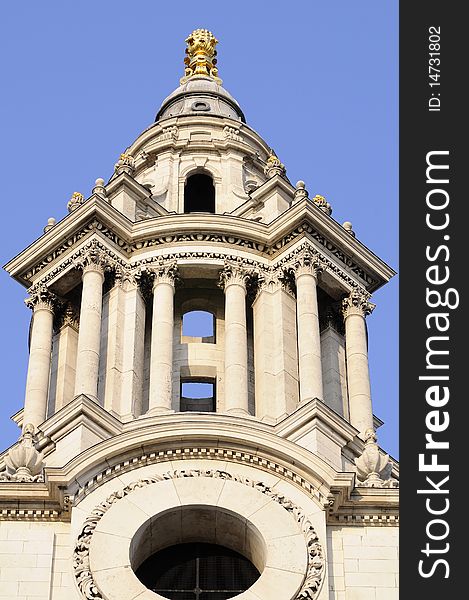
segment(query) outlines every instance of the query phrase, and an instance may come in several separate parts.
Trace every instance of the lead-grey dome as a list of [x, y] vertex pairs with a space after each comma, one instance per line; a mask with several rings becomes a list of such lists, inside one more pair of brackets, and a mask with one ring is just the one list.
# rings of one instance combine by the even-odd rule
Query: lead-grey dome
[[168, 96], [163, 102], [156, 116], [155, 121], [159, 121], [176, 116], [182, 116], [206, 114], [211, 116], [226, 117], [245, 122], [245, 117], [238, 103], [231, 94], [214, 80], [213, 78], [204, 76], [193, 76], [186, 82], [181, 85]]

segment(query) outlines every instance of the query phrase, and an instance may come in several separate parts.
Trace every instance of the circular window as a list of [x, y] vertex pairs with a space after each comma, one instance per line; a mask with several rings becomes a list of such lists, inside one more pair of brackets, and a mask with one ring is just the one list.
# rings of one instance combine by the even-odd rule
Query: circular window
[[191, 108], [194, 111], [210, 111], [210, 106], [207, 102], [201, 101], [196, 101], [192, 103]]
[[259, 577], [260, 573], [250, 561], [238, 552], [219, 545], [206, 543], [186, 543], [169, 547], [152, 555], [136, 570], [136, 574], [140, 581], [149, 589], [170, 600], [226, 600], [247, 590]]
[[[82, 550], [82, 541], [77, 546], [75, 573], [77, 584], [84, 596], [92, 585], [104, 599], [134, 600], [138, 598], [160, 600], [222, 600], [253, 597], [266, 600], [281, 588], [282, 599], [293, 600], [303, 587], [306, 591], [321, 578], [323, 566], [316, 556], [314, 564], [308, 557], [314, 557], [314, 542], [311, 547], [283, 495], [268, 495], [253, 487], [253, 481], [246, 478], [246, 484], [231, 480], [229, 472], [205, 470], [205, 475], [198, 475], [198, 470], [188, 471], [185, 464], [181, 470], [165, 472], [158, 480], [140, 478], [109, 496], [110, 508], [103, 513], [101, 503], [85, 522], [79, 540], [86, 540], [90, 550]], [[315, 534], [307, 519], [302, 523], [315, 541]], [[89, 571], [84, 579], [82, 570], [89, 564]]]
[[218, 507], [205, 505], [175, 508], [156, 515], [142, 525], [132, 538], [130, 550], [130, 562], [135, 575], [144, 586], [155, 593], [157, 597], [172, 600], [226, 600], [242, 594], [260, 578], [266, 564], [265, 543], [258, 529], [239, 515]]

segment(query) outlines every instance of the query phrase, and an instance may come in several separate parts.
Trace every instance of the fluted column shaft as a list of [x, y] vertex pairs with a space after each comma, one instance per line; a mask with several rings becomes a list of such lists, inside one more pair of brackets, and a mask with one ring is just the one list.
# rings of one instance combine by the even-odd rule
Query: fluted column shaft
[[353, 426], [358, 429], [362, 437], [367, 429], [373, 429], [373, 418], [370, 383], [366, 327], [365, 318], [376, 307], [368, 301], [368, 295], [353, 291], [344, 301], [342, 306], [345, 323], [346, 355], [347, 367], [347, 380], [349, 401], [350, 421]]
[[225, 294], [225, 412], [248, 414], [248, 360], [246, 314], [246, 285], [248, 274], [242, 267], [227, 265], [222, 273], [221, 281]]
[[148, 414], [171, 411], [172, 405], [173, 341], [174, 317], [174, 300], [175, 282], [177, 274], [177, 269], [175, 263], [152, 270], [154, 277], [153, 290], [153, 308], [150, 365], [149, 402]]
[[80, 322], [78, 340], [76, 373], [75, 395], [84, 394], [97, 400], [98, 394], [98, 385], [100, 350], [103, 289], [105, 258], [102, 253], [90, 253], [85, 256], [82, 264], [83, 274], [82, 280], [83, 284], [80, 314]]
[[323, 399], [323, 390], [320, 333], [317, 294], [317, 278], [320, 271], [320, 263], [308, 252], [304, 252], [295, 266], [295, 274], [297, 293], [297, 320], [300, 391], [300, 403], [314, 398]]
[[53, 305], [52, 296], [44, 289], [31, 294], [32, 295], [26, 302], [33, 310], [33, 318], [30, 343], [30, 351], [26, 387], [23, 421], [23, 430], [29, 423], [37, 427], [46, 419], [51, 363], [51, 357], [53, 330]]

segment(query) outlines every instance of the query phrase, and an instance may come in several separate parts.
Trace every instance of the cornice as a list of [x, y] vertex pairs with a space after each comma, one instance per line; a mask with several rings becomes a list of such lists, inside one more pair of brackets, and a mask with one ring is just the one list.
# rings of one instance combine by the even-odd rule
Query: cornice
[[6, 264], [4, 268], [10, 275], [25, 286], [30, 286], [32, 281], [27, 275], [34, 267], [44, 261], [44, 266], [52, 264], [58, 256], [74, 250], [83, 238], [95, 231], [103, 231], [106, 227], [112, 229], [116, 247], [124, 251], [131, 240], [132, 222], [100, 196], [93, 195], [77, 209], [67, 215], [50, 230], [39, 238]]
[[342, 446], [353, 441], [358, 432], [352, 425], [337, 413], [320, 400], [315, 398], [300, 405], [297, 410], [285, 418], [276, 425], [276, 433], [280, 436], [295, 442], [300, 437], [304, 435], [306, 431], [317, 427], [326, 426], [328, 432], [334, 435]]
[[353, 278], [370, 292], [379, 287], [394, 275], [394, 271], [336, 223], [308, 201], [299, 202], [268, 225], [239, 217], [228, 215], [197, 215], [197, 223], [191, 214], [170, 214], [133, 223], [125, 217], [100, 196], [94, 195], [6, 265], [5, 269], [26, 287], [37, 280], [37, 274], [43, 269], [59, 262], [60, 256], [71, 252], [84, 237], [96, 233], [104, 236], [126, 257], [138, 256], [155, 248], [169, 248], [173, 254], [180, 244], [212, 244], [220, 250], [220, 243], [229, 248], [239, 248], [271, 261], [280, 258], [296, 241], [307, 238], [325, 254], [335, 261], [338, 269], [353, 276], [350, 285], [353, 285]]
[[262, 202], [264, 197], [268, 195], [270, 192], [276, 188], [279, 188], [292, 198], [295, 190], [291, 183], [284, 178], [279, 175], [275, 175], [268, 179], [261, 185], [250, 194], [251, 198], [257, 203]]
[[[103, 439], [117, 435], [122, 432], [122, 425], [121, 421], [99, 405], [84, 395], [80, 395], [56, 412], [41, 425], [41, 430], [44, 436], [55, 443], [73, 430], [80, 424], [86, 424], [98, 435]], [[44, 453], [47, 454], [47, 447]]]
[[[335, 515], [360, 515], [370, 519], [377, 515], [393, 514], [397, 509], [397, 495], [395, 489], [377, 489], [355, 488], [355, 474], [351, 472], [338, 472], [319, 457], [284, 437], [287, 432], [297, 431], [306, 418], [307, 406], [301, 407], [296, 416], [296, 428], [291, 415], [275, 426], [260, 422], [251, 417], [236, 417], [220, 414], [206, 415], [183, 413], [141, 418], [124, 425], [89, 399], [80, 396], [62, 414], [62, 427], [59, 418], [51, 418], [42, 427], [46, 436], [60, 439], [64, 421], [66, 430], [80, 414], [100, 420], [102, 428], [108, 430], [110, 437], [75, 457], [62, 467], [45, 467], [45, 484], [0, 484], [0, 518], [13, 519], [21, 518], [32, 519], [42, 518], [68, 520], [70, 504], [76, 504], [101, 484], [125, 472], [163, 462], [192, 459], [215, 460], [250, 465], [259, 470], [272, 473], [298, 487], [327, 511], [330, 519], [336, 519]], [[325, 422], [333, 416], [327, 408], [313, 401], [317, 413], [322, 413], [321, 419]], [[352, 434], [343, 427], [346, 437]]]
[[116, 194], [121, 187], [125, 187], [135, 194], [136, 197], [140, 200], [145, 200], [151, 198], [151, 192], [143, 186], [135, 179], [126, 173], [124, 172], [110, 180], [106, 187], [106, 197], [109, 201]]
[[363, 488], [355, 488], [348, 498], [335, 510], [328, 513], [327, 518], [327, 524], [332, 525], [380, 526], [399, 526], [399, 489], [395, 488]]

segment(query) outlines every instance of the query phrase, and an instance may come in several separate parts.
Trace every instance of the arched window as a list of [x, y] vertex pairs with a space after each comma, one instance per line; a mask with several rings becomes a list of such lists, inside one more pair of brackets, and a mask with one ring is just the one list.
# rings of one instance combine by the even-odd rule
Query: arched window
[[182, 336], [186, 337], [199, 338], [195, 340], [210, 343], [215, 343], [215, 318], [213, 314], [209, 312], [200, 310], [193, 310], [184, 314], [182, 318]]
[[215, 190], [212, 178], [210, 175], [203, 173], [197, 173], [188, 177], [185, 184], [184, 197], [184, 212], [187, 213], [198, 212], [215, 213]]

